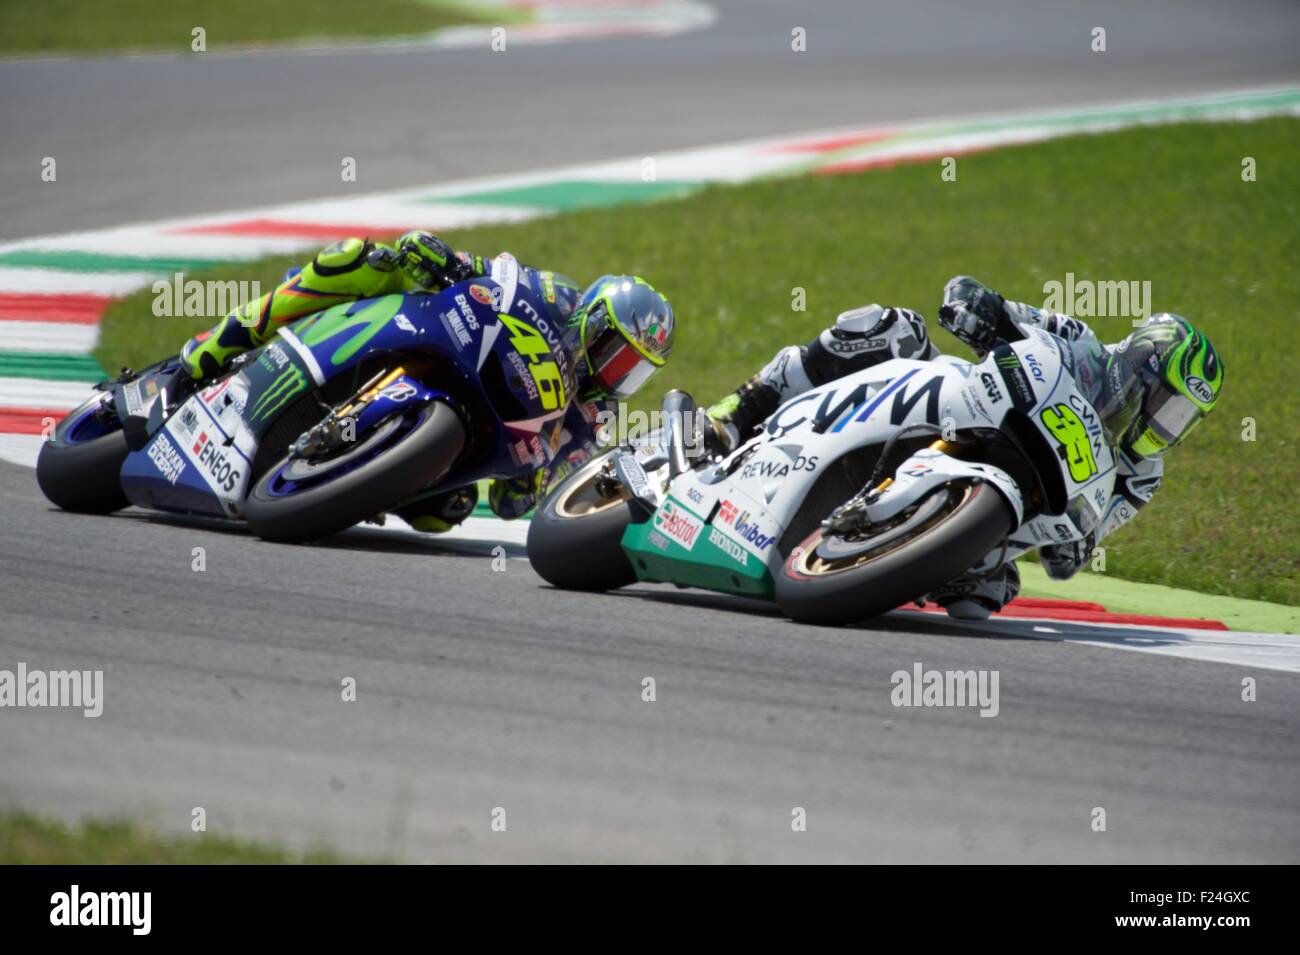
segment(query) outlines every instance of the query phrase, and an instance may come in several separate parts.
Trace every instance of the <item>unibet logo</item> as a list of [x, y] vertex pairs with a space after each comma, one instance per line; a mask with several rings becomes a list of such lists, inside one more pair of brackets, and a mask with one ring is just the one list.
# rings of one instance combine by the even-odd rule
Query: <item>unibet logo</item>
[[736, 518], [734, 526], [736, 531], [747, 541], [753, 544], [757, 549], [762, 550], [770, 546], [773, 542], [773, 538], [760, 533], [757, 526], [749, 520], [750, 516], [748, 511], [744, 511]]

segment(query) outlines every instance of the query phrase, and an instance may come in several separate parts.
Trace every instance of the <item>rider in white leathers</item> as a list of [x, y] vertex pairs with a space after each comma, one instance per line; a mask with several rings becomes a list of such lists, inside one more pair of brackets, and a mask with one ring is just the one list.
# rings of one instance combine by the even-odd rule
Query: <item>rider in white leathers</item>
[[[946, 284], [939, 322], [982, 357], [998, 342], [1023, 339], [1020, 325], [1034, 325], [1065, 340], [1075, 357], [1075, 377], [1100, 414], [1117, 449], [1118, 475], [1103, 521], [1082, 541], [1041, 546], [1038, 553], [1049, 576], [1067, 580], [1089, 561], [1096, 543], [1130, 520], [1150, 500], [1162, 481], [1164, 453], [1183, 439], [1217, 402], [1223, 383], [1223, 366], [1211, 343], [1185, 319], [1168, 313], [1154, 315], [1119, 343], [1105, 346], [1085, 323], [1076, 318], [1009, 301], [970, 277], [958, 275]], [[713, 427], [712, 442], [718, 450], [728, 451], [754, 434], [763, 421], [787, 399], [837, 378], [897, 357], [931, 361], [941, 354], [928, 336], [924, 318], [913, 310], [870, 305], [841, 313], [834, 324], [805, 346], [784, 346], [756, 375], [707, 411]], [[1013, 560], [1029, 547], [999, 548], [966, 573], [928, 595], [959, 619], [982, 619], [1012, 600], [1019, 593], [1019, 576]]]

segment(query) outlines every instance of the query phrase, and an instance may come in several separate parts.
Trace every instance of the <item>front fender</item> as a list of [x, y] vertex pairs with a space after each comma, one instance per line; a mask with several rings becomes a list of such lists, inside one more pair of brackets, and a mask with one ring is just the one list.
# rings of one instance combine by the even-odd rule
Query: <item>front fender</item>
[[1019, 527], [1024, 518], [1024, 501], [1022, 492], [1011, 476], [1001, 469], [987, 464], [968, 462], [953, 457], [941, 450], [928, 448], [912, 455], [897, 468], [892, 482], [885, 491], [865, 507], [866, 516], [873, 523], [883, 522], [923, 499], [932, 490], [957, 480], [967, 480], [990, 485], [998, 492], [1014, 516], [1013, 531]]
[[394, 413], [423, 405], [435, 400], [441, 400], [455, 408], [459, 406], [456, 400], [440, 389], [429, 386], [405, 374], [401, 374], [379, 387], [355, 420], [355, 430], [358, 438]]

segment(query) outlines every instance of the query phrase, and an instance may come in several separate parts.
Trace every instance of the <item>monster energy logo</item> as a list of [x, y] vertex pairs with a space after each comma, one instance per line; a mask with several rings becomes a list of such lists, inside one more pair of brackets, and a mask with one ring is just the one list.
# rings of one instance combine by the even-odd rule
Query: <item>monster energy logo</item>
[[250, 423], [266, 419], [281, 410], [287, 402], [305, 389], [306, 381], [302, 371], [295, 365], [289, 365], [274, 379], [266, 390], [260, 395], [249, 414]]

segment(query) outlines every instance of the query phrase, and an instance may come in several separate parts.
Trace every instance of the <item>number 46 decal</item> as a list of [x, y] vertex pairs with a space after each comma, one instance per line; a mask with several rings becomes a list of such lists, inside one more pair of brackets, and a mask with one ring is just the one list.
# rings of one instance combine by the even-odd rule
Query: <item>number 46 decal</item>
[[509, 333], [511, 343], [518, 353], [529, 361], [532, 375], [538, 389], [539, 397], [544, 409], [553, 410], [563, 406], [567, 401], [562, 377], [554, 361], [541, 359], [551, 357], [550, 347], [537, 329], [530, 324], [506, 313], [499, 313], [498, 317]]
[[1044, 425], [1061, 445], [1060, 452], [1067, 464], [1070, 475], [1076, 483], [1084, 482], [1098, 471], [1087, 430], [1075, 411], [1065, 404], [1057, 404], [1042, 411], [1040, 416]]

